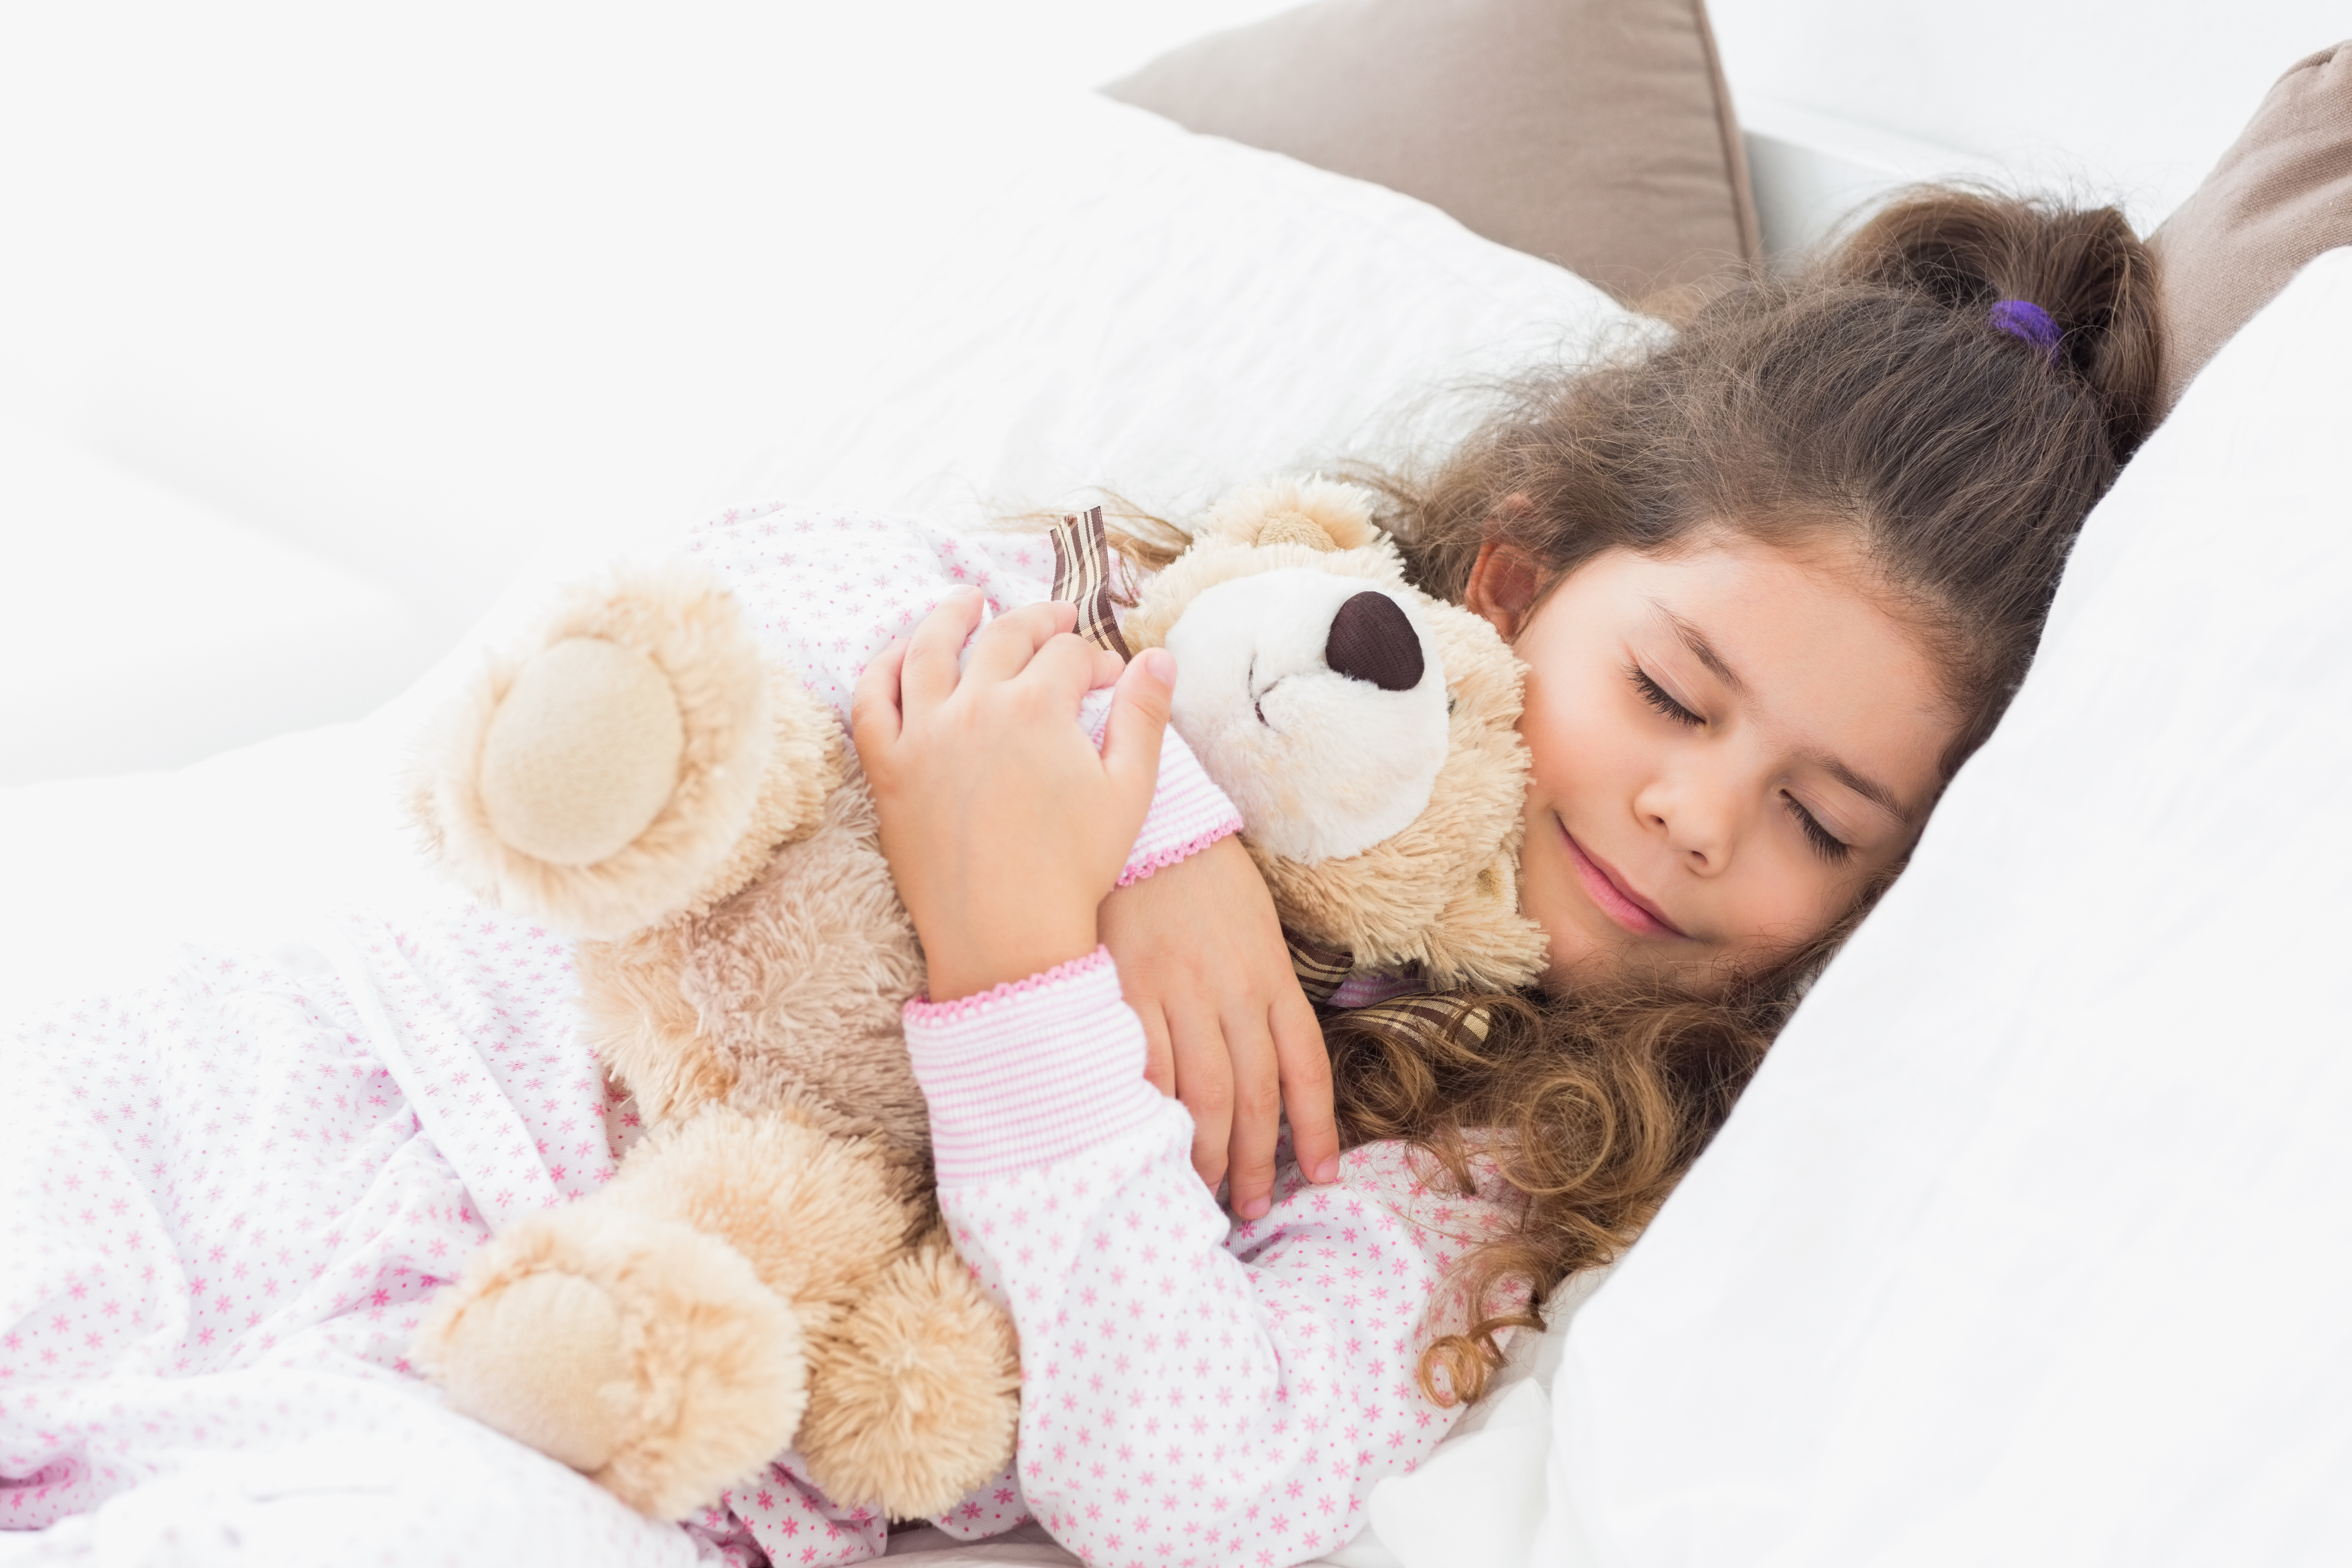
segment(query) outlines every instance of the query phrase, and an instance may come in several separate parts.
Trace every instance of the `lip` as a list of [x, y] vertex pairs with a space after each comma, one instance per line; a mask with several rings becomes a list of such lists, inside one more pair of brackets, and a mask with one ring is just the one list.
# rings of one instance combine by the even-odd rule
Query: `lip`
[[1669, 921], [1652, 903], [1629, 889], [1615, 871], [1583, 848], [1560, 823], [1560, 833], [1577, 872], [1592, 901], [1613, 921], [1634, 934], [1685, 938], [1686, 934]]

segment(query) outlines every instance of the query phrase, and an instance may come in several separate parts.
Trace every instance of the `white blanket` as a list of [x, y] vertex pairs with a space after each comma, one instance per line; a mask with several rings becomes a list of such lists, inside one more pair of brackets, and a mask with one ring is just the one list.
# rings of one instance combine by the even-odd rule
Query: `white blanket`
[[615, 1168], [602, 1077], [573, 1042], [570, 944], [520, 922], [462, 906], [415, 921], [334, 921], [264, 955], [192, 948], [170, 973], [0, 1037], [0, 1065], [20, 1127], [0, 1148], [0, 1525], [43, 1534], [0, 1536], [0, 1555], [48, 1562], [413, 1562], [489, 1552], [511, 1562], [685, 1563], [699, 1545], [684, 1531], [642, 1519], [567, 1468], [444, 1410], [406, 1359], [423, 1302], [481, 1241], [513, 1218], [592, 1189]]

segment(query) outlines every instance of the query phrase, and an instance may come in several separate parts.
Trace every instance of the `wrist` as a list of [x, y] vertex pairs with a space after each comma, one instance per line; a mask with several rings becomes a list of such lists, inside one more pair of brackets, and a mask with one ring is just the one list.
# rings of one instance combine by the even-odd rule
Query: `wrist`
[[928, 999], [934, 1004], [951, 1003], [1029, 979], [1067, 963], [1092, 956], [1098, 945], [1094, 921], [1029, 918], [992, 922], [989, 926], [942, 932], [920, 931], [926, 954]]

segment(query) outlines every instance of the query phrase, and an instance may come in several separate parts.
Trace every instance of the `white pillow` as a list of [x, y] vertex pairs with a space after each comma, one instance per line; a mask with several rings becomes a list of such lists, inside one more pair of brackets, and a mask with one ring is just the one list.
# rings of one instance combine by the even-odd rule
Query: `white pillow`
[[2324, 256], [2216, 359], [2093, 516], [2074, 553], [2033, 670], [1996, 736], [1954, 783], [1905, 877], [1809, 997], [1720, 1137], [1574, 1327], [1555, 1387], [1550, 1563], [2189, 1566], [2352, 1563], [2352, 1037], [2344, 997], [2352, 926], [2352, 499], [2342, 460], [2352, 407], [2352, 249]]
[[[905, 104], [887, 75], [816, 100], [779, 89], [764, 110], [715, 102], [713, 80], [604, 63], [633, 85], [626, 121], [561, 138], [577, 86], [525, 69], [485, 100], [467, 95], [409, 121], [388, 155], [374, 79], [318, 102], [209, 37], [192, 42], [215, 97], [299, 98], [303, 132], [261, 158], [215, 119], [173, 120], [171, 91], [120, 93], [110, 75], [56, 108], [69, 118], [102, 90], [113, 101], [104, 136], [59, 142], [82, 175], [38, 190], [26, 227], [87, 236], [103, 268], [47, 246], [0, 255], [0, 283], [45, 302], [35, 330], [0, 368], [0, 403], [90, 404], [73, 422], [83, 442], [272, 532], [278, 552], [365, 575], [382, 604], [321, 618], [316, 596], [256, 594], [247, 554], [197, 547], [213, 531], [169, 520], [187, 545], [168, 569], [95, 506], [66, 518], [16, 465], [0, 465], [0, 569], [31, 581], [76, 637], [65, 649], [21, 619], [0, 619], [0, 669], [42, 668], [39, 684], [0, 684], [0, 782], [179, 763], [282, 729], [364, 713], [412, 679], [475, 619], [541, 545], [598, 555], [736, 502], [782, 496], [962, 511], [1066, 501], [1094, 483], [1182, 512], [1232, 482], [1348, 451], [1379, 453], [1409, 401], [1567, 343], [1624, 314], [1559, 268], [1475, 238], [1433, 207], [1263, 153], [1208, 140], [1087, 92], [1009, 96], [979, 83]], [[70, 533], [79, 552], [147, 568], [191, 613], [156, 621], [95, 586], [79, 596], [28, 552]], [[201, 639], [205, 611], [234, 602], [234, 638], [271, 677], [235, 680]], [[142, 198], [174, 210], [173, 245], [154, 247]], [[147, 190], [159, 166], [192, 185]], [[142, 706], [172, 714], [168, 727], [135, 723]], [[340, 709], [319, 677], [343, 674]]]

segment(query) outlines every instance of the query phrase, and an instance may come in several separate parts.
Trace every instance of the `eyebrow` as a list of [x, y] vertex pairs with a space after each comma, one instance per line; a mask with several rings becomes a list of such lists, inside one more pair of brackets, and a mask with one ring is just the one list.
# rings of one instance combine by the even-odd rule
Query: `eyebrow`
[[1674, 630], [1691, 653], [1734, 693], [1743, 697], [1748, 695], [1748, 686], [1707, 640], [1696, 626], [1675, 614], [1662, 603], [1653, 600], [1654, 607]]
[[[1738, 696], [1746, 697], [1750, 694], [1747, 685], [1696, 626], [1654, 599], [1653, 605], [1695, 658]], [[1807, 758], [1847, 788], [1881, 808], [1900, 822], [1911, 821], [1893, 791], [1882, 783], [1860, 773], [1837, 758], [1824, 753], [1811, 753]]]
[[1908, 823], [1911, 817], [1901, 808], [1894, 793], [1884, 784], [1859, 773], [1836, 758], [1816, 753], [1810, 758], [1846, 787], [1879, 806], [1899, 822]]

